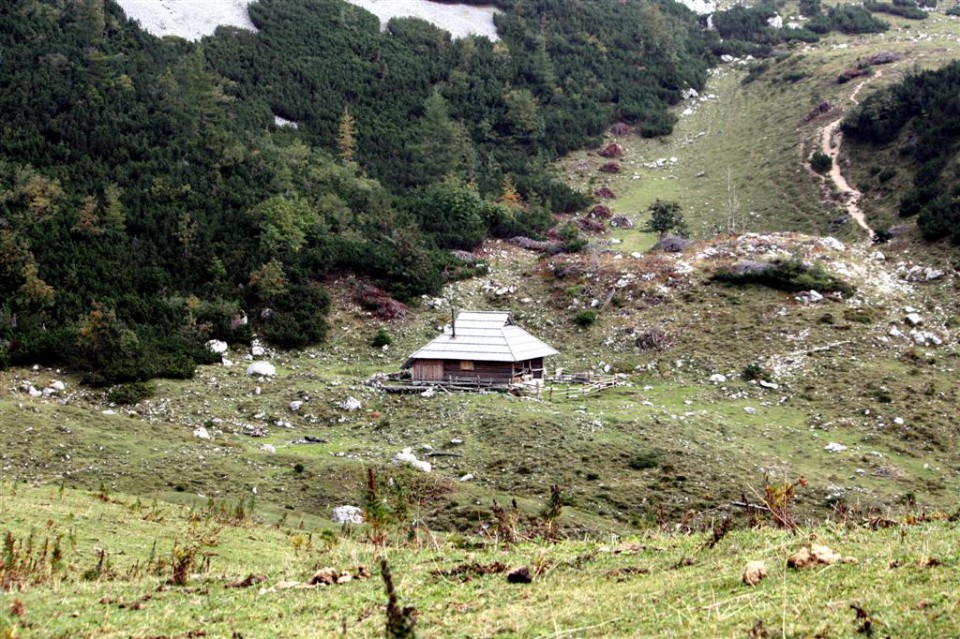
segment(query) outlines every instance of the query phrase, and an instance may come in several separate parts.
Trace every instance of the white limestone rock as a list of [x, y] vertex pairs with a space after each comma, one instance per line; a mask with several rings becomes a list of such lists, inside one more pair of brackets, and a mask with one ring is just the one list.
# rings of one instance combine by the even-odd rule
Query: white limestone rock
[[246, 376], [252, 376], [257, 375], [267, 377], [271, 377], [276, 375], [276, 367], [271, 363], [263, 361], [258, 361], [250, 364], [246, 370]]

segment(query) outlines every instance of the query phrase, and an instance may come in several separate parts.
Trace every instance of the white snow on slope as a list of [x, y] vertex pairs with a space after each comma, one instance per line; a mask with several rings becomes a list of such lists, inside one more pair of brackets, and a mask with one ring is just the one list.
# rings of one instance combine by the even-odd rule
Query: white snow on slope
[[[196, 40], [213, 33], [217, 25], [226, 25], [255, 30], [247, 11], [250, 0], [117, 0], [129, 17], [139, 21], [144, 29], [157, 36], [176, 35], [189, 40]], [[492, 40], [498, 39], [492, 16], [497, 12], [493, 7], [439, 4], [428, 0], [346, 0], [352, 4], [363, 8], [377, 16], [383, 28], [391, 17], [420, 17], [450, 32], [455, 38], [474, 34], [488, 37]]]
[[453, 5], [441, 4], [424, 0], [346, 0], [350, 3], [363, 8], [380, 18], [382, 28], [392, 17], [419, 17], [450, 32], [454, 38], [458, 38], [473, 35], [485, 36], [494, 42], [498, 38], [493, 19], [496, 9], [491, 6]]
[[213, 33], [217, 26], [222, 25], [234, 26], [251, 30], [255, 28], [249, 17], [247, 9], [250, 0], [118, 0], [118, 4], [122, 7], [129, 18], [139, 21], [143, 29], [156, 36], [176, 35], [189, 40], [197, 40]]

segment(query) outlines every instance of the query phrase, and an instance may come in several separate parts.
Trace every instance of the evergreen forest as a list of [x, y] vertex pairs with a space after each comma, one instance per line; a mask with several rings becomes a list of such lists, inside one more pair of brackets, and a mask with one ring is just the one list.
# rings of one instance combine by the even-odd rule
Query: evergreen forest
[[[255, 333], [281, 346], [300, 346], [325, 337], [326, 283], [340, 274], [359, 273], [401, 301], [434, 291], [464, 267], [447, 249], [472, 249], [488, 236], [541, 235], [553, 225], [552, 214], [581, 209], [588, 200], [553, 178], [548, 164], [571, 149], [594, 143], [610, 124], [621, 121], [647, 137], [669, 133], [674, 120], [668, 109], [687, 87], [702, 88], [711, 55], [694, 13], [670, 1], [567, 3], [556, 0], [503, 0], [497, 20], [500, 42], [478, 37], [453, 40], [449, 34], [420, 19], [392, 19], [383, 32], [376, 17], [341, 0], [264, 0], [249, 7], [258, 32], [223, 27], [198, 43], [146, 34], [111, 0], [9, 0], [0, 11], [0, 363], [62, 363], [84, 372], [90, 384], [192, 375], [195, 365], [212, 357], [203, 347], [207, 340], [245, 341]], [[298, 125], [277, 126], [277, 115]]]
[[904, 218], [916, 217], [918, 226], [925, 239], [932, 241], [948, 239], [955, 244], [960, 244], [960, 175], [956, 162], [960, 144], [960, 63], [955, 61], [940, 69], [910, 74], [896, 85], [870, 95], [843, 123], [843, 132], [856, 144], [882, 148], [892, 147], [907, 167], [913, 170], [913, 185], [900, 198], [899, 213]]

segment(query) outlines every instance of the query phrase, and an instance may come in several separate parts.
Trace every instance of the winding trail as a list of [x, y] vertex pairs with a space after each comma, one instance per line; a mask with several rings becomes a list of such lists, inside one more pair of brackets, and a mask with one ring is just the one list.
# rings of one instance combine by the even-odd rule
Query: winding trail
[[[820, 143], [821, 151], [830, 157], [832, 162], [829, 177], [837, 189], [848, 213], [868, 234], [872, 241], [876, 236], [875, 231], [867, 224], [863, 210], [858, 205], [863, 194], [850, 186], [843, 175], [838, 161], [843, 139], [843, 135], [840, 126], [842, 122], [844, 110], [840, 117], [825, 126], [820, 132]], [[869, 82], [882, 76], [882, 72], [878, 71], [875, 75], [860, 82], [851, 94], [849, 100], [858, 105], [857, 94]]]

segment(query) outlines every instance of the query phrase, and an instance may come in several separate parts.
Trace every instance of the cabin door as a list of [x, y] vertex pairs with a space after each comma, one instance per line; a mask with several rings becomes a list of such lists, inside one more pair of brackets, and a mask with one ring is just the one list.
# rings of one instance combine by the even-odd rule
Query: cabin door
[[413, 380], [419, 382], [441, 382], [443, 379], [443, 360], [422, 360], [415, 362], [413, 369]]

